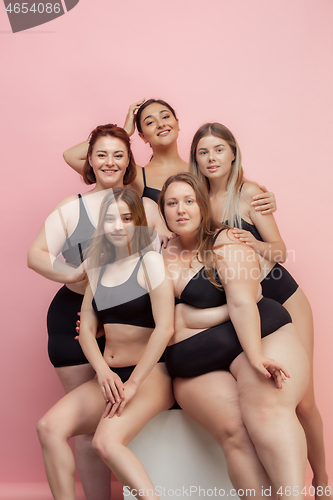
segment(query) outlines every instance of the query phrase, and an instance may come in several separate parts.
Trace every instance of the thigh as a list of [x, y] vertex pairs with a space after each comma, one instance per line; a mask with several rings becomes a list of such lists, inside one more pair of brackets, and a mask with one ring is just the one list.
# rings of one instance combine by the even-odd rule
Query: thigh
[[283, 364], [290, 374], [290, 379], [285, 380], [282, 390], [278, 390], [272, 379], [267, 379], [250, 365], [244, 352], [240, 354], [233, 362], [230, 366], [230, 370], [237, 380], [240, 397], [246, 400], [251, 400], [251, 404], [259, 406], [280, 403], [286, 403], [296, 407], [303, 395], [307, 387], [309, 378], [309, 365], [306, 353], [299, 340], [292, 324], [287, 324], [272, 334], [262, 339], [262, 351], [265, 356], [272, 358]]
[[114, 416], [111, 418], [106, 417], [101, 419], [95, 434], [96, 438], [108, 439], [110, 442], [115, 440], [126, 445], [135, 437], [150, 420], [162, 411], [170, 408], [174, 402], [171, 379], [167, 371], [164, 363], [158, 363], [142, 383], [134, 396], [125, 407], [120, 417]]
[[214, 371], [192, 378], [176, 378], [174, 381], [174, 388], [175, 398], [185, 412], [197, 423], [204, 428], [217, 440], [220, 436], [227, 428], [234, 427], [243, 426], [240, 411], [237, 384], [235, 379], [229, 371]]
[[86, 364], [54, 368], [63, 386], [66, 393], [67, 394], [74, 389], [86, 382], [93, 379], [95, 375], [95, 372], [89, 363], [84, 363]]
[[70, 392], [59, 401], [44, 415], [43, 420], [47, 422], [53, 433], [60, 435], [67, 439], [74, 436], [82, 434], [88, 434], [94, 432], [102, 415], [105, 405], [105, 401], [96, 378], [92, 380], [81, 385]]
[[313, 319], [311, 307], [307, 298], [302, 290], [299, 287], [296, 292], [283, 304], [288, 311], [292, 318], [293, 324], [295, 326], [296, 332], [303, 346], [307, 353], [310, 362], [312, 365], [314, 340], [313, 331]]

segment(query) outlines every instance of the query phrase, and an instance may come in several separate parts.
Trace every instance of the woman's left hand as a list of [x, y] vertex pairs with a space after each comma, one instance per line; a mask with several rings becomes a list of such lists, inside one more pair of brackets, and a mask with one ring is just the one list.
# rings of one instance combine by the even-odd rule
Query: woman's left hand
[[257, 251], [257, 246], [258, 240], [254, 237], [252, 233], [243, 229], [237, 228], [233, 228], [232, 231], [233, 235], [242, 242], [247, 244], [248, 245], [253, 248], [253, 250]]
[[128, 380], [128, 381], [124, 383], [124, 390], [122, 400], [113, 404], [109, 401], [106, 405], [103, 415], [104, 418], [108, 417], [111, 418], [115, 415], [120, 416], [126, 405], [132, 398], [135, 394], [137, 390], [136, 386]]
[[261, 355], [251, 361], [251, 365], [258, 371], [267, 378], [272, 378], [276, 385], [278, 389], [282, 389], [282, 383], [286, 378], [290, 378], [289, 374], [282, 364], [279, 363], [274, 360]]
[[260, 211], [262, 215], [265, 215], [273, 213], [277, 210], [277, 206], [275, 197], [274, 193], [268, 191], [265, 186], [259, 186], [263, 193], [256, 195], [252, 197], [253, 200], [251, 204], [256, 211]]

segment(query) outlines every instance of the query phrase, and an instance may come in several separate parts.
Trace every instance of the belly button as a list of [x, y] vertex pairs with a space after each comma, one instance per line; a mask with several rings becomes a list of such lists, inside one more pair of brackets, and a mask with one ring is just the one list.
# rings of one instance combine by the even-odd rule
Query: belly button
[[112, 354], [111, 356], [112, 360], [114, 357]]

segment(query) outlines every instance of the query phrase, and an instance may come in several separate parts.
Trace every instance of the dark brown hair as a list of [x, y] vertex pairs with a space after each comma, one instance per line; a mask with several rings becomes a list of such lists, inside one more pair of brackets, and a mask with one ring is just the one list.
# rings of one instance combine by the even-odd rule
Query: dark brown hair
[[96, 178], [92, 168], [89, 162], [89, 158], [92, 153], [94, 145], [99, 138], [109, 136], [122, 140], [126, 146], [129, 158], [129, 163], [124, 176], [123, 181], [124, 185], [127, 185], [134, 181], [136, 174], [136, 166], [133, 154], [131, 150], [130, 141], [128, 134], [125, 130], [113, 124], [99, 125], [89, 134], [89, 146], [86, 160], [85, 161], [83, 172], [83, 179], [86, 184], [93, 184], [96, 182]]
[[137, 112], [135, 118], [136, 125], [138, 132], [142, 133], [141, 119], [141, 115], [145, 108], [152, 104], [157, 103], [168, 108], [175, 118], [177, 121], [177, 117], [176, 114], [174, 110], [168, 103], [163, 100], [157, 99], [150, 99], [146, 101], [145, 101], [140, 107]]

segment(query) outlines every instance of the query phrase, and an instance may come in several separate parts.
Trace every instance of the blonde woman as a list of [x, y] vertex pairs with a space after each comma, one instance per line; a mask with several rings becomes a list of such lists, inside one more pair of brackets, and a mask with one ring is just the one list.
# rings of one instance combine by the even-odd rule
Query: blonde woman
[[[330, 496], [328, 485], [328, 476], [326, 470], [322, 420], [315, 402], [313, 376], [313, 323], [311, 307], [304, 293], [286, 269], [280, 265], [286, 258], [286, 248], [272, 214], [262, 217], [251, 206], [252, 197], [261, 192], [258, 185], [245, 179], [243, 174], [241, 153], [235, 137], [227, 127], [218, 123], [207, 123], [198, 129], [192, 141], [190, 157], [190, 170], [202, 180], [207, 188], [214, 215], [218, 221], [225, 222], [234, 228], [233, 235], [241, 242], [245, 243], [260, 256], [260, 262], [264, 278], [261, 282], [263, 296], [274, 299], [284, 306], [290, 314], [300, 340], [307, 353], [310, 364], [310, 380], [306, 392], [297, 407], [297, 414], [306, 434], [308, 451], [308, 458], [313, 471], [313, 484], [318, 498], [326, 494]], [[195, 317], [188, 313], [187, 318], [195, 322]], [[227, 317], [221, 312], [221, 318]]]

